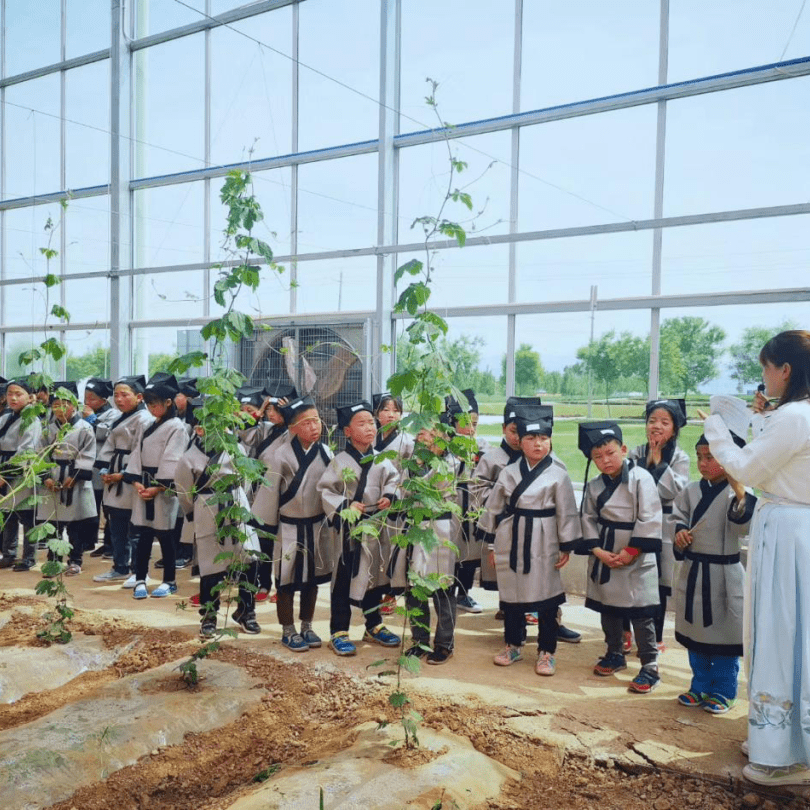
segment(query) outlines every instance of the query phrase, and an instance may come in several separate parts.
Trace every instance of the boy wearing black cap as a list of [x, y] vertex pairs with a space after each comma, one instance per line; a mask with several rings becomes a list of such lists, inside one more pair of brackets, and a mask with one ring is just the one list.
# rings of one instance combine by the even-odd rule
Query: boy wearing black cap
[[606, 654], [594, 667], [595, 675], [608, 676], [627, 668], [623, 650], [623, 618], [629, 618], [633, 626], [642, 667], [629, 686], [629, 691], [644, 694], [651, 692], [659, 683], [654, 621], [659, 605], [656, 553], [661, 550], [662, 510], [654, 480], [647, 471], [625, 460], [627, 449], [623, 444], [621, 428], [614, 422], [580, 423], [579, 430], [579, 447], [588, 460], [595, 463], [601, 474], [587, 483], [582, 502], [582, 543], [577, 553], [591, 554], [585, 605], [601, 614], [601, 622], [607, 646]]
[[139, 533], [135, 553], [135, 572], [136, 580], [133, 597], [140, 600], [149, 596], [146, 586], [146, 581], [153, 542], [157, 537], [163, 556], [163, 582], [151, 593], [151, 597], [162, 598], [176, 592], [174, 532], [179, 510], [177, 498], [172, 489], [176, 467], [188, 444], [188, 435], [182, 421], [177, 417], [173, 400], [179, 390], [174, 375], [160, 372], [152, 376], [144, 389], [144, 401], [154, 420], [137, 438], [124, 474], [124, 480], [132, 484], [134, 491], [131, 522]]
[[265, 429], [264, 412], [266, 406], [263, 388], [255, 386], [241, 386], [236, 392], [236, 396], [240, 403], [240, 410], [245, 419], [245, 426], [237, 431], [238, 439], [247, 450], [249, 455], [255, 458], [257, 454], [257, 447], [266, 433]]
[[[120, 416], [120, 412], [113, 408], [108, 401], [113, 394], [114, 388], [111, 381], [96, 377], [90, 377], [85, 384], [83, 417], [93, 428], [96, 440], [96, 454], [97, 458], [106, 440], [111, 425]], [[103, 484], [98, 467], [93, 469], [93, 488], [97, 509], [97, 520], [94, 533], [90, 533], [89, 539], [93, 543], [85, 550], [92, 550], [96, 543], [100, 519], [103, 509]], [[111, 554], [111, 547], [109, 522], [105, 521], [103, 545], [89, 556], [99, 557], [106, 553]]]
[[[757, 499], [728, 474], [712, 455], [706, 437], [702, 435], [696, 445], [697, 461], [702, 480], [690, 483], [674, 500], [675, 558], [684, 561], [675, 586], [676, 604], [675, 637], [687, 650], [693, 675], [689, 691], [678, 696], [678, 701], [685, 706], [700, 706], [709, 713], [720, 714], [728, 712], [736, 702], [740, 657], [743, 653], [743, 599], [745, 571], [740, 560], [740, 541], [747, 533]], [[746, 441], [732, 433], [735, 443], [743, 447]]]
[[[276, 536], [275, 565], [275, 578], [277, 585], [277, 614], [283, 629], [282, 644], [292, 651], [303, 652], [321, 645], [321, 640], [312, 629], [318, 584], [331, 580], [333, 565], [333, 538], [324, 513], [317, 484], [332, 458], [330, 451], [321, 442], [322, 424], [314, 401], [308, 396], [294, 399], [281, 409], [292, 438], [281, 445], [273, 457], [272, 468], [267, 471], [264, 484], [259, 489], [254, 500], [253, 511], [265, 530]], [[301, 634], [297, 631], [294, 620], [293, 599], [295, 591], [300, 591]]]
[[103, 503], [109, 527], [113, 559], [110, 571], [94, 576], [96, 582], [123, 582], [123, 587], [134, 588], [136, 583], [133, 548], [137, 540], [137, 534], [131, 524], [134, 490], [131, 484], [124, 481], [124, 475], [130, 455], [140, 435], [153, 420], [143, 403], [143, 394], [146, 382], [143, 376], [127, 376], [115, 381], [113, 397], [119, 416], [110, 426], [106, 441], [98, 454], [95, 466], [98, 470], [104, 486]]
[[[37, 508], [37, 522], [54, 522], [59, 535], [65, 529], [71, 546], [66, 576], [81, 574], [82, 557], [89, 538], [98, 526], [97, 510], [92, 483], [93, 466], [96, 459], [96, 441], [93, 429], [77, 412], [78, 394], [76, 382], [56, 382], [53, 387], [51, 407], [53, 419], [43, 434], [43, 448], [49, 448], [48, 456], [53, 465], [45, 474], [44, 485], [47, 492], [41, 496]], [[49, 551], [49, 560], [55, 556]]]
[[[19, 464], [14, 461], [15, 456], [40, 447], [42, 431], [42, 421], [35, 419], [23, 426], [22, 411], [34, 401], [32, 388], [27, 377], [9, 381], [6, 391], [7, 410], [0, 414], [0, 508], [5, 514], [2, 549], [3, 557], [0, 561], [0, 568], [13, 568], [18, 571], [27, 571], [35, 565], [36, 546], [27, 540], [28, 532], [34, 527], [34, 507], [26, 502], [34, 493], [33, 486], [14, 491], [21, 483], [22, 471]], [[23, 526], [24, 536], [23, 558], [15, 564], [18, 545], [19, 525]]]
[[[379, 607], [390, 582], [387, 574], [390, 546], [386, 533], [378, 521], [375, 533], [364, 534], [361, 539], [351, 536], [351, 530], [357, 521], [370, 518], [376, 511], [388, 509], [395, 498], [399, 477], [396, 469], [387, 458], [375, 464], [373, 444], [377, 430], [371, 403], [361, 401], [349, 406], [337, 408], [338, 427], [342, 428], [348, 440], [346, 448], [333, 459], [317, 485], [325, 513], [340, 536], [340, 554], [336, 561], [331, 594], [330, 647], [338, 656], [354, 655], [357, 649], [349, 637], [352, 604], [362, 609], [366, 628], [363, 640], [393, 648], [400, 644], [400, 638], [382, 624]], [[348, 520], [340, 514], [345, 510], [354, 510], [355, 520]]]
[[491, 551], [498, 578], [500, 606], [504, 613], [505, 649], [494, 658], [495, 665], [508, 666], [521, 659], [526, 633], [526, 613], [536, 613], [538, 618], [538, 656], [535, 670], [538, 675], [552, 676], [556, 671], [557, 611], [565, 596], [559, 571], [565, 564], [581, 538], [581, 528], [572, 484], [566, 471], [551, 458], [552, 408], [538, 405], [531, 420], [518, 417], [516, 423], [523, 458], [503, 468], [487, 502], [487, 509], [479, 523]]

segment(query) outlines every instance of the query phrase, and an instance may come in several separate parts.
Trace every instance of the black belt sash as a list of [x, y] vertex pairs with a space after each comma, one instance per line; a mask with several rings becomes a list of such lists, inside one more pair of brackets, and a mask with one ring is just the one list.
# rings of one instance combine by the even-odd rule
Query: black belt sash
[[[154, 476], [157, 475], [158, 467], [143, 467], [141, 475], [141, 482], [145, 488], [149, 488], [153, 486], [155, 482]], [[145, 509], [145, 518], [149, 521], [154, 521], [155, 517], [155, 509], [154, 498], [144, 501]]]
[[311, 582], [315, 579], [315, 547], [314, 526], [325, 519], [325, 515], [322, 513], [311, 517], [301, 518], [279, 516], [280, 523], [295, 526], [297, 531], [297, 541], [296, 556], [294, 564], [294, 582], [304, 583], [304, 564], [306, 555], [307, 575], [306, 581]]
[[[67, 478], [72, 478], [75, 474], [74, 460], [71, 459], [63, 460], [52, 459], [52, 462], [59, 467], [59, 477], [58, 482], [61, 486]], [[60, 502], [69, 508], [72, 504], [73, 500], [73, 488], [67, 489], [60, 489], [59, 496]]]
[[684, 558], [692, 563], [687, 576], [685, 618], [690, 624], [694, 624], [694, 605], [697, 579], [699, 571], [701, 575], [701, 594], [703, 605], [703, 627], [710, 627], [713, 623], [713, 618], [711, 604], [711, 584], [710, 565], [734, 565], [740, 562], [740, 554], [724, 555], [715, 555], [695, 553], [685, 548], [683, 554]]
[[[344, 559], [350, 562], [351, 579], [353, 579], [359, 574], [361, 555], [361, 546], [360, 542], [351, 543], [351, 525], [346, 521], [340, 521], [342, 536], [342, 551]], [[362, 503], [370, 472], [374, 463], [372, 453], [362, 456], [350, 444], [347, 451], [357, 462], [362, 468], [354, 494], [350, 502]], [[367, 516], [363, 514], [360, 518], [361, 520]]]
[[[128, 450], [116, 448], [113, 452], [108, 469], [110, 474], [118, 474], [123, 472], [124, 464], [124, 458], [129, 454]], [[112, 483], [108, 485], [108, 492], [112, 492], [114, 487], [116, 497], [121, 497], [123, 490], [123, 478], [116, 483]]]
[[[4, 466], [4, 465], [14, 457], [16, 451], [12, 450], [10, 451], [0, 451], [0, 465]], [[7, 482], [0, 486], [0, 494], [5, 495], [9, 490], [9, 485]]]
[[[600, 517], [596, 520], [600, 526], [600, 547], [613, 554], [615, 546], [615, 534], [617, 530], [632, 531], [635, 526], [635, 522], [624, 522], [607, 520]], [[611, 572], [611, 568], [596, 558], [590, 577], [594, 583], [605, 584], [610, 580]]]
[[528, 574], [531, 569], [531, 545], [533, 530], [533, 518], [539, 518], [552, 517], [556, 515], [556, 511], [554, 507], [537, 510], [506, 507], [506, 516], [512, 516], [512, 533], [509, 565], [511, 570], [517, 574], [518, 553], [520, 544], [519, 529], [519, 517], [525, 517], [522, 552], [523, 567], [522, 574]]

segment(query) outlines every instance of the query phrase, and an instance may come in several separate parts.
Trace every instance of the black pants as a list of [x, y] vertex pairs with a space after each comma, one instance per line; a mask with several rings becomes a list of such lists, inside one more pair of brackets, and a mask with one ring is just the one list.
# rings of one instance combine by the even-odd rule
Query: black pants
[[113, 569], [120, 574], [135, 573], [135, 561], [138, 532], [131, 524], [131, 510], [115, 508], [108, 508], [106, 513], [107, 521], [107, 527], [110, 532], [110, 539], [113, 558]]
[[[337, 569], [333, 581], [330, 600], [331, 600], [330, 634], [341, 632], [348, 632], [351, 620], [351, 605], [349, 596], [351, 580], [351, 574], [342, 557], [338, 560]], [[367, 629], [372, 629], [382, 623], [379, 608], [386, 590], [386, 586], [367, 590], [361, 602], [365, 625]]]
[[24, 534], [23, 561], [33, 566], [36, 561], [36, 545], [31, 543], [28, 538], [29, 533], [34, 526], [34, 509], [24, 509], [6, 513], [2, 536], [2, 550], [4, 558], [15, 559], [17, 554], [19, 526], [22, 525]]
[[[504, 613], [504, 637], [506, 643], [516, 647], [522, 646], [526, 640], [527, 626], [525, 616], [526, 612], [523, 606], [501, 603], [501, 608]], [[557, 605], [538, 612], [538, 651], [544, 652], [555, 653], [557, 645]]]
[[94, 489], [94, 494], [97, 510], [97, 515], [92, 519], [94, 523], [92, 533], [88, 529], [87, 544], [85, 550], [90, 551], [95, 547], [97, 540], [101, 517], [102, 513], [106, 517], [103, 539], [103, 547], [108, 550], [111, 549], [111, 539], [109, 521], [109, 517], [104, 509], [102, 505], [103, 491], [103, 489]]
[[[277, 604], [276, 602], [278, 620], [282, 627], [294, 624], [294, 590], [286, 588], [277, 592]], [[313, 619], [317, 600], [318, 586], [315, 584], [303, 585], [300, 592], [299, 617], [301, 621], [309, 622]]]
[[272, 571], [273, 563], [274, 541], [273, 539], [259, 536], [259, 540], [261, 553], [269, 559], [259, 562], [258, 567], [258, 582], [259, 588], [269, 592], [272, 585]]
[[468, 595], [473, 586], [476, 570], [480, 568], [481, 564], [480, 560], [467, 560], [459, 563], [456, 567], [456, 575], [455, 592], [458, 598]]
[[[434, 647], [440, 647], [453, 651], [454, 643], [454, 631], [456, 620], [456, 596], [449, 590], [439, 589], [433, 593], [432, 600], [437, 616], [436, 627], [434, 637]], [[412, 636], [415, 643], [428, 645], [430, 638], [430, 601], [419, 601], [409, 589], [406, 598], [406, 605], [409, 610], [417, 609], [421, 610], [421, 615], [410, 618]]]
[[[68, 557], [68, 563], [82, 566], [83, 552], [87, 547], [88, 538], [98, 527], [97, 518], [88, 518], [83, 521], [61, 522], [56, 523], [57, 531], [57, 536], [61, 536], [62, 530], [66, 531], [71, 548]], [[57, 560], [61, 562], [61, 557], [48, 550], [48, 560]]]
[[[209, 612], [206, 608], [207, 603], [211, 603], [213, 612], [218, 612], [220, 605], [220, 591], [213, 593], [215, 587], [225, 580], [227, 576], [227, 571], [201, 576], [200, 581], [200, 615], [205, 616]], [[255, 598], [253, 590], [245, 587], [248, 583], [255, 583], [257, 563], [253, 562], [243, 571], [239, 571], [237, 579], [239, 597], [238, 595], [239, 609], [240, 613], [252, 613], [255, 609]]]
[[156, 537], [160, 544], [164, 564], [163, 571], [163, 582], [175, 582], [175, 551], [172, 530], [164, 531], [159, 531], [149, 526], [134, 527], [139, 533], [136, 550], [135, 561], [135, 574], [138, 581], [144, 581], [148, 573], [149, 564], [153, 542]]

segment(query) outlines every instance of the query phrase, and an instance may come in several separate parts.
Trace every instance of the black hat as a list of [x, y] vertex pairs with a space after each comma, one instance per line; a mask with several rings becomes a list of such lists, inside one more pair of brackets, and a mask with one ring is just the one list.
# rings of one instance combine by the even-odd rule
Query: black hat
[[403, 405], [402, 398], [393, 395], [389, 392], [384, 392], [382, 393], [376, 393], [372, 395], [372, 402], [374, 413], [378, 413], [386, 404], [390, 400], [395, 402], [399, 411], [403, 412]]
[[78, 389], [76, 381], [59, 381], [53, 383], [51, 396], [51, 400], [61, 398], [59, 395], [59, 389], [63, 389], [68, 391], [77, 402], [78, 398]]
[[657, 409], [662, 408], [668, 411], [672, 416], [674, 425], [679, 429], [685, 425], [687, 420], [685, 399], [666, 399], [652, 400], [647, 403], [645, 409], [645, 420], [649, 418], [650, 414]]
[[181, 377], [177, 380], [179, 393], [184, 395], [190, 399], [199, 396], [199, 392], [196, 387], [197, 379], [196, 377]]
[[462, 391], [468, 402], [468, 406], [465, 410], [458, 401], [452, 396], [446, 398], [445, 403], [445, 408], [448, 414], [455, 417], [464, 412], [473, 413], [479, 413], [479, 408], [478, 403], [473, 389], [468, 388]]
[[546, 436], [551, 436], [553, 427], [553, 408], [550, 406], [538, 406], [533, 409], [538, 413], [533, 414], [531, 418], [525, 418], [519, 415], [515, 420], [518, 434], [521, 440], [524, 436], [538, 434]]
[[6, 387], [11, 385], [15, 385], [23, 389], [30, 394], [34, 392], [30, 379], [26, 377], [12, 379], [7, 382]]
[[536, 409], [541, 407], [541, 400], [537, 397], [509, 397], [506, 402], [504, 410], [503, 425], [505, 426], [514, 421], [519, 416], [525, 418], [532, 419], [532, 415], [538, 411], [529, 411], [525, 409]]
[[298, 394], [294, 385], [282, 382], [269, 382], [262, 390], [263, 395], [268, 398], [270, 403], [274, 405], [278, 404], [279, 400], [283, 399], [290, 400], [298, 398]]
[[113, 386], [110, 380], [97, 377], [90, 377], [85, 384], [85, 392], [89, 390], [94, 393], [99, 397], [103, 399], [108, 399], [113, 393]]
[[619, 441], [619, 444], [623, 444], [623, 437], [621, 429], [617, 422], [613, 421], [603, 421], [601, 422], [580, 423], [578, 427], [579, 434], [578, 439], [578, 447], [582, 451], [586, 458], [590, 460], [592, 449], [600, 446], [611, 440]]
[[[746, 446], [746, 442], [744, 438], [741, 437], [732, 431], [729, 431], [733, 441], [737, 446], [741, 448]], [[705, 434], [701, 434], [701, 435], [695, 445], [696, 448], [700, 446], [708, 446], [709, 444], [708, 440], [706, 439]]]
[[148, 394], [152, 393], [160, 398], [173, 399], [179, 391], [178, 384], [175, 376], [166, 372], [156, 372], [149, 380], [143, 393]]
[[351, 405], [336, 408], [337, 418], [337, 427], [342, 428], [348, 427], [355, 413], [366, 411], [373, 414], [372, 404], [365, 400], [361, 400]]
[[316, 408], [315, 403], [311, 396], [305, 396], [294, 399], [278, 409], [286, 424], [290, 425], [299, 414], [307, 410]]
[[204, 400], [203, 395], [199, 395], [193, 398], [189, 398], [184, 416], [186, 423], [192, 426], [197, 425], [199, 421], [195, 413], [197, 409], [202, 407]]
[[135, 375], [133, 376], [124, 376], [115, 381], [114, 387], [120, 384], [129, 387], [135, 394], [143, 394], [144, 392], [146, 383], [144, 375]]
[[236, 390], [235, 394], [240, 403], [244, 404], [248, 404], [258, 408], [262, 406], [263, 402], [263, 388], [252, 386], [241, 386]]
[[8, 380], [0, 375], [0, 396], [5, 396], [7, 387], [8, 383]]

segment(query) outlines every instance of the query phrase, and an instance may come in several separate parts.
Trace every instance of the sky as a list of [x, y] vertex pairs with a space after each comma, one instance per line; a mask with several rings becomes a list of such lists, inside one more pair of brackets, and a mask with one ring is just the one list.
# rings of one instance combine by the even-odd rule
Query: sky
[[[806, 202], [810, 185], [810, 78], [800, 78], [668, 102], [664, 216]], [[656, 110], [649, 105], [522, 129], [520, 142], [518, 230], [536, 230], [646, 219], [653, 216]], [[525, 1], [521, 111], [657, 85], [659, 5], [649, 0], [558, 2]], [[502, 0], [402, 0], [401, 132], [421, 130], [436, 123], [424, 101], [427, 76], [437, 80], [441, 120], [456, 124], [512, 112], [513, 5]], [[374, 139], [378, 129], [379, 0], [307, 0], [301, 4], [299, 151]], [[291, 8], [285, 8], [211, 32], [211, 164], [292, 152]], [[810, 240], [807, 216], [667, 229], [663, 237], [663, 293], [806, 287]], [[671, 0], [668, 81], [679, 81], [810, 55], [810, 11], [801, 0]], [[204, 41], [199, 34], [138, 52], [136, 177], [204, 167]], [[599, 299], [650, 293], [652, 233], [639, 232], [523, 243], [517, 247], [517, 301], [586, 300], [595, 284]], [[298, 248], [303, 253], [374, 245], [377, 231], [377, 155], [361, 155], [299, 167]], [[155, 266], [201, 262], [209, 239], [212, 260], [220, 259], [223, 212], [212, 182], [210, 229], [204, 229], [202, 182], [135, 192], [135, 264]], [[54, 75], [6, 89], [6, 198], [60, 189], [59, 77]], [[71, 189], [108, 182], [108, 64], [102, 61], [67, 72], [64, 183]], [[510, 132], [453, 140], [450, 150], [468, 166], [456, 182], [473, 196], [474, 215], [451, 209], [473, 236], [509, 232]], [[508, 249], [503, 245], [436, 253], [434, 307], [507, 302]], [[297, 300], [302, 313], [374, 308], [375, 261], [360, 257], [300, 263]], [[6, 0], [6, 75], [59, 61], [59, 0]], [[399, 242], [418, 241], [413, 219], [437, 211], [447, 184], [447, 146], [433, 144], [400, 150]], [[109, 201], [100, 197], [71, 202], [63, 220], [66, 273], [107, 268]], [[516, 343], [528, 342], [539, 351], [547, 370], [568, 366], [591, 333], [590, 313], [518, 317]], [[146, 276], [140, 283], [135, 305], [143, 318], [200, 317], [206, 295], [199, 272]], [[7, 212], [4, 252], [6, 277], [43, 273], [43, 224], [60, 213], [55, 205]], [[259, 232], [279, 255], [290, 253], [291, 169], [256, 172], [256, 190], [267, 216]], [[808, 305], [804, 303], [664, 311], [663, 316], [699, 315], [724, 328], [732, 342], [747, 325], [777, 325], [786, 318], [807, 324]], [[109, 28], [109, 0], [67, 3], [67, 57], [103, 48]], [[203, 0], [149, 0], [139, 15], [137, 36], [199, 20]], [[105, 281], [75, 279], [64, 284], [65, 302], [75, 322], [91, 322], [109, 317]], [[483, 365], [498, 373], [506, 342], [505, 317], [452, 318], [451, 333], [483, 336]], [[4, 318], [8, 324], [42, 323], [46, 304], [40, 291], [31, 287], [7, 291]], [[254, 316], [288, 312], [290, 280], [283, 275], [239, 303]], [[649, 312], [596, 312], [595, 335], [612, 329], [647, 334]], [[74, 352], [108, 339], [104, 331], [68, 335]], [[164, 348], [176, 340], [177, 327], [149, 331], [149, 345]], [[211, 14], [235, 5], [227, 0], [212, 0]], [[725, 374], [705, 390], [728, 390]]]

